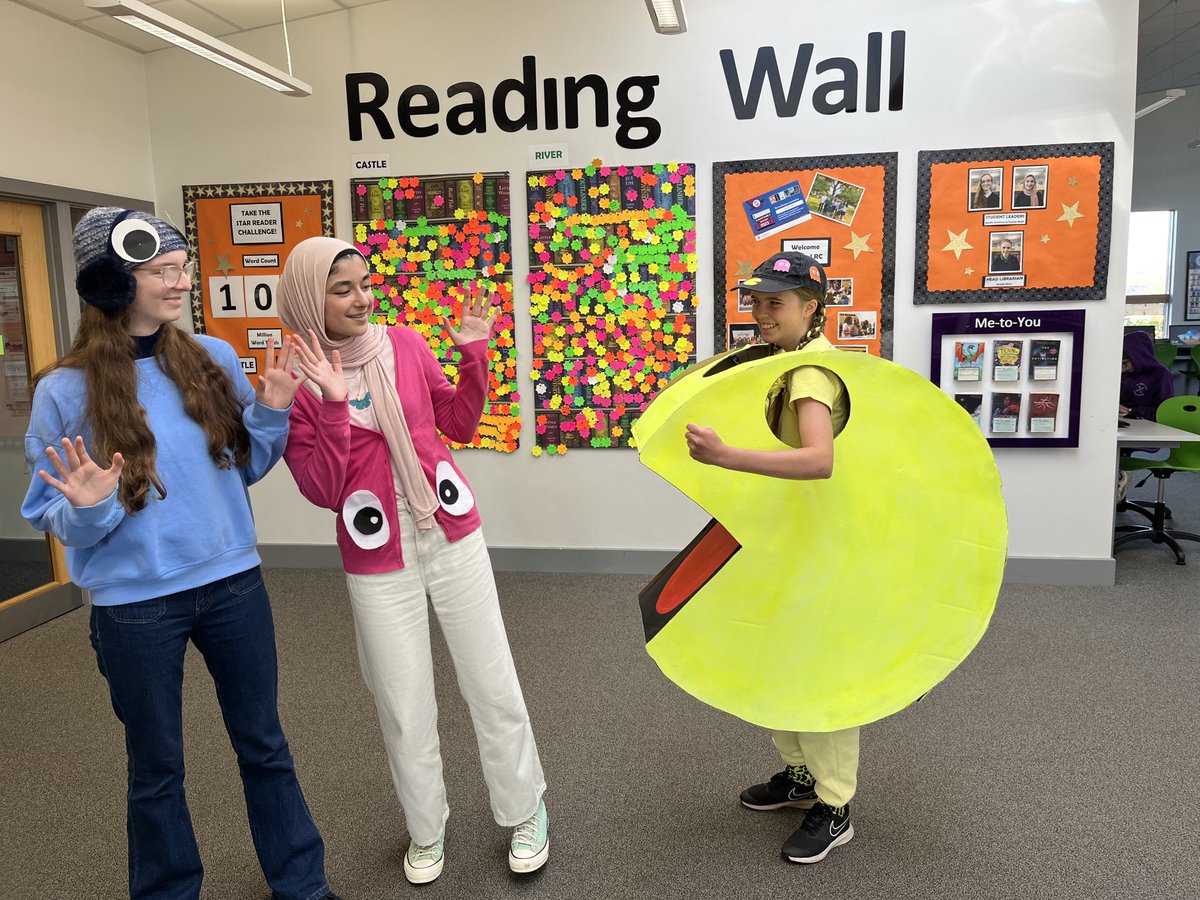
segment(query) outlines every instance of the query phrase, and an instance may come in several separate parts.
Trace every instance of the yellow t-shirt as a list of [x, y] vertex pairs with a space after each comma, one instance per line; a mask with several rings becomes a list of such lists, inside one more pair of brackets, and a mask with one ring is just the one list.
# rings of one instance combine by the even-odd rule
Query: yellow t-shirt
[[[780, 406], [776, 421], [771, 423], [773, 430], [782, 441], [792, 447], [802, 447], [798, 426], [798, 419], [794, 405], [797, 400], [812, 397], [830, 409], [834, 437], [841, 433], [849, 416], [850, 402], [844, 384], [837, 376], [815, 364], [806, 364], [801, 361], [811, 353], [832, 350], [834, 346], [822, 335], [813, 340], [800, 351], [796, 351], [798, 366], [776, 381], [769, 389], [764, 410], [770, 421], [773, 406]], [[785, 402], [780, 403], [781, 393]]]

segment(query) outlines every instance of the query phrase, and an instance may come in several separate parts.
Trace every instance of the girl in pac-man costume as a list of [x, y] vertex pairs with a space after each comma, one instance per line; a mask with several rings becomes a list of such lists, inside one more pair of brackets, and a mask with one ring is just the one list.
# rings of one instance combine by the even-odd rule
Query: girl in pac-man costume
[[[969, 415], [930, 382], [899, 366], [864, 354], [837, 353], [823, 335], [826, 276], [820, 265], [801, 253], [778, 253], [738, 286], [751, 293], [755, 318], [765, 343], [700, 364], [660, 393], [633, 428], [642, 460], [716, 517], [640, 595], [648, 650], [667, 676], [702, 701], [771, 729], [786, 770], [742, 792], [741, 803], [756, 811], [795, 807], [808, 810], [802, 824], [782, 846], [790, 861], [813, 864], [853, 836], [848, 807], [856, 786], [860, 727], [911, 704], [954, 669], [981, 637], [993, 610], [1005, 559], [1006, 529], [999, 479], [989, 447]], [[766, 395], [765, 409], [746, 398]]]
[[508, 862], [513, 872], [532, 872], [547, 862], [549, 847], [543, 773], [501, 616], [496, 587], [473, 495], [438, 432], [458, 442], [470, 442], [480, 422], [487, 388], [487, 339], [496, 316], [489, 297], [464, 298], [460, 328], [445, 327], [461, 355], [457, 386], [450, 385], [428, 345], [414, 330], [370, 324], [374, 300], [367, 263], [353, 245], [319, 236], [302, 241], [289, 255], [280, 282], [281, 319], [288, 328], [310, 340], [291, 339], [313, 389], [298, 392], [291, 415], [291, 430], [284, 456], [302, 493], [314, 504], [337, 511], [337, 538], [346, 571], [363, 676], [374, 695], [393, 777], [411, 838], [404, 862], [405, 878], [414, 883], [432, 882], [443, 870], [445, 824], [449, 814], [438, 738], [427, 603], [432, 603], [453, 658], [460, 689], [470, 708], [495, 821], [513, 829]]

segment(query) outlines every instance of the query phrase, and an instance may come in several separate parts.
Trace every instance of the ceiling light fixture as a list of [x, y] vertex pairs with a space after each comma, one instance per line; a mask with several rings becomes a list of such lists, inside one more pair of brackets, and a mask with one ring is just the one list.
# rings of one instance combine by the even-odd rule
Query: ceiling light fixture
[[647, 8], [650, 14], [656, 32], [663, 34], [681, 34], [688, 30], [683, 5], [683, 0], [645, 0]]
[[284, 94], [292, 96], [309, 96], [312, 92], [311, 86], [272, 66], [234, 47], [136, 0], [86, 0], [87, 7], [115, 18]]
[[1185, 89], [1166, 89], [1166, 96], [1139, 110], [1135, 114], [1135, 119], [1140, 118], [1186, 95]]

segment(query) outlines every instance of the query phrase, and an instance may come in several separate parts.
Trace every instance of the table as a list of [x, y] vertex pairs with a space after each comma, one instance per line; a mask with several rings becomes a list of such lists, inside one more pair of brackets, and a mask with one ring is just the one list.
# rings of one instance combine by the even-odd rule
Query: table
[[[1120, 525], [1115, 528], [1114, 553], [1121, 546], [1132, 541], [1143, 539], [1165, 544], [1173, 551], [1177, 565], [1186, 565], [1186, 557], [1177, 539], [1200, 542], [1200, 535], [1167, 528], [1164, 521], [1172, 516], [1164, 500], [1165, 478], [1158, 481], [1158, 496], [1155, 502], [1123, 500], [1117, 505], [1117, 510], [1137, 512], [1151, 521], [1149, 526]], [[1143, 419], [1121, 419], [1129, 423], [1129, 427], [1118, 427], [1117, 443], [1119, 448], [1174, 448], [1184, 443], [1200, 441], [1200, 434], [1191, 432]]]

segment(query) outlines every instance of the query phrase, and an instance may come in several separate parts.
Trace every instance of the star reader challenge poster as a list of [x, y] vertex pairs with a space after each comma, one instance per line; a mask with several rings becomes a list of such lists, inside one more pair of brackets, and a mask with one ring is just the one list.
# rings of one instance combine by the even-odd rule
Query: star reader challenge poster
[[717, 353], [760, 341], [747, 293], [727, 290], [751, 275], [756, 265], [782, 251], [803, 252], [821, 264], [828, 277], [826, 337], [839, 348], [891, 358], [893, 321], [896, 154], [859, 154], [835, 156], [722, 162], [714, 163], [715, 328], [714, 348]]
[[311, 236], [333, 236], [333, 181], [247, 183], [183, 186], [186, 237], [197, 258], [198, 269], [190, 296], [194, 331], [225, 339], [237, 352], [244, 372], [252, 383], [261, 371], [268, 339], [273, 337], [276, 350], [281, 346], [284, 330], [278, 315], [277, 285], [290, 249]]

